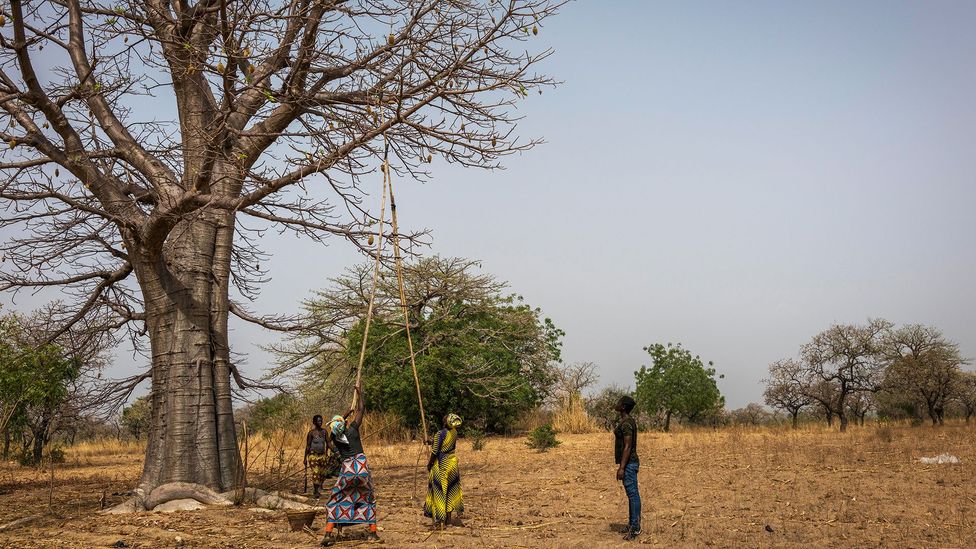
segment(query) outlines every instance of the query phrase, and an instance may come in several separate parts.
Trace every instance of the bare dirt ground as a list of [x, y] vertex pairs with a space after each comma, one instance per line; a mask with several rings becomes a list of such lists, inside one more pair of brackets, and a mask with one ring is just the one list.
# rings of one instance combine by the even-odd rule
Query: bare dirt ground
[[[843, 435], [818, 428], [701, 431], [641, 434], [639, 447], [644, 533], [637, 543], [660, 547], [975, 547], [976, 539], [976, 427], [955, 424], [942, 427], [863, 427]], [[485, 450], [476, 452], [464, 441], [459, 448], [466, 509], [465, 525], [442, 532], [431, 531], [422, 516], [423, 477], [418, 477], [417, 499], [413, 499], [418, 445], [367, 446], [378, 491], [380, 534], [386, 547], [627, 547], [619, 532], [627, 520], [626, 498], [620, 483], [613, 480], [612, 436], [603, 434], [562, 435], [563, 445], [542, 455], [527, 448], [521, 439], [489, 439]], [[33, 514], [45, 515], [26, 526], [0, 533], [0, 547], [110, 547], [121, 539], [130, 547], [216, 547], [279, 548], [316, 546], [320, 536], [290, 532], [282, 512], [260, 512], [247, 508], [106, 516], [96, 514], [103, 489], [111, 505], [125, 498], [110, 494], [130, 489], [139, 477], [141, 457], [137, 448], [120, 448], [114, 452], [68, 452], [68, 463], [55, 470], [53, 499], [49, 510], [50, 471], [0, 464], [0, 524]], [[959, 465], [923, 465], [916, 458], [945, 452], [960, 457]], [[340, 547], [371, 546], [356, 539], [363, 530], [354, 528]], [[313, 524], [318, 532], [325, 524], [321, 514]], [[300, 489], [300, 477], [290, 487]]]

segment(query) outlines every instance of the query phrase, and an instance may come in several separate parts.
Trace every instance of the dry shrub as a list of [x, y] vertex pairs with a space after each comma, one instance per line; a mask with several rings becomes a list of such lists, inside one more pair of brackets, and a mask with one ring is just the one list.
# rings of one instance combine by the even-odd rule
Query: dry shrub
[[115, 438], [101, 438], [80, 442], [74, 445], [69, 448], [66, 456], [68, 460], [79, 460], [90, 459], [94, 457], [107, 456], [120, 456], [125, 455], [140, 454], [145, 451], [146, 441], [127, 439], [122, 440]]
[[582, 434], [595, 432], [599, 429], [596, 423], [587, 412], [579, 394], [576, 394], [560, 399], [559, 407], [552, 416], [552, 425], [556, 431], [561, 433]]
[[894, 439], [894, 435], [893, 431], [890, 426], [884, 425], [878, 428], [875, 432], [876, 438], [881, 441], [887, 443], [891, 443]]
[[371, 444], [380, 444], [387, 445], [408, 442], [414, 438], [412, 430], [406, 424], [404, 418], [394, 412], [370, 412], [365, 415], [361, 429], [364, 445]]
[[536, 408], [524, 414], [516, 421], [512, 424], [512, 431], [516, 433], [526, 433], [534, 430], [543, 425], [551, 424], [553, 420], [553, 416], [552, 412], [540, 408]]

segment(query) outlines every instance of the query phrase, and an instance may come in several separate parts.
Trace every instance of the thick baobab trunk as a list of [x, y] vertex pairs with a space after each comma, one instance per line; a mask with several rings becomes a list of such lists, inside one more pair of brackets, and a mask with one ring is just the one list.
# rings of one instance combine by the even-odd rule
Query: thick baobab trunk
[[792, 420], [792, 428], [797, 430], [798, 426], [798, 414], [799, 410], [795, 410], [791, 412]]
[[176, 228], [159, 259], [145, 261], [137, 270], [145, 299], [152, 358], [151, 422], [145, 462], [140, 488], [147, 494], [161, 485], [177, 482], [199, 484], [218, 492], [230, 490], [239, 482], [241, 463], [233, 418], [230, 382], [231, 371], [227, 333], [227, 290], [232, 232], [228, 233], [221, 217], [208, 216]]

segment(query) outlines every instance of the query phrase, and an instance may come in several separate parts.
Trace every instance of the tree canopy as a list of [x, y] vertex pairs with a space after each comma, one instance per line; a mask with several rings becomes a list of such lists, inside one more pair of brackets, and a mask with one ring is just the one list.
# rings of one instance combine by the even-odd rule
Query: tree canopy
[[5, 430], [13, 419], [20, 419], [16, 422], [26, 429], [25, 443], [32, 443], [33, 448], [26, 460], [37, 464], [41, 459], [44, 446], [49, 442], [56, 416], [72, 392], [72, 383], [77, 380], [81, 372], [83, 364], [80, 358], [54, 343], [37, 343], [36, 334], [31, 334], [24, 324], [25, 320], [15, 314], [0, 319], [0, 406], [0, 431]]
[[[548, 396], [556, 379], [563, 332], [519, 296], [507, 294], [507, 286], [490, 275], [478, 273], [479, 265], [471, 260], [435, 256], [411, 262], [404, 267], [405, 288], [419, 380], [427, 413], [441, 415], [455, 410], [488, 430], [504, 430], [519, 414], [541, 403]], [[286, 367], [304, 364], [305, 383], [326, 384], [335, 392], [347, 394], [361, 348], [372, 265], [363, 265], [348, 272], [304, 304], [315, 325], [278, 351]], [[389, 273], [379, 283], [364, 365], [364, 392], [372, 409], [396, 412], [414, 426], [420, 423], [418, 404], [410, 361], [396, 277]], [[428, 419], [436, 425], [441, 418]]]
[[662, 413], [664, 417], [664, 431], [670, 430], [670, 422], [673, 415], [692, 421], [706, 413], [722, 406], [724, 401], [718, 388], [715, 377], [716, 373], [711, 362], [706, 366], [698, 356], [683, 348], [680, 343], [676, 345], [659, 343], [643, 348], [651, 356], [652, 364], [649, 368], [643, 365], [635, 374], [636, 380], [636, 399], [639, 406], [649, 413]]

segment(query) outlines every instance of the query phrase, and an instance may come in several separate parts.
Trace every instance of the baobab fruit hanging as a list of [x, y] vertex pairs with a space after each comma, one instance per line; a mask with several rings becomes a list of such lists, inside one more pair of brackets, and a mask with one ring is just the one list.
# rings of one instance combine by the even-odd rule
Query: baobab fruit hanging
[[369, 246], [372, 246], [374, 243], [374, 236], [371, 234], [370, 234], [367, 241]]

